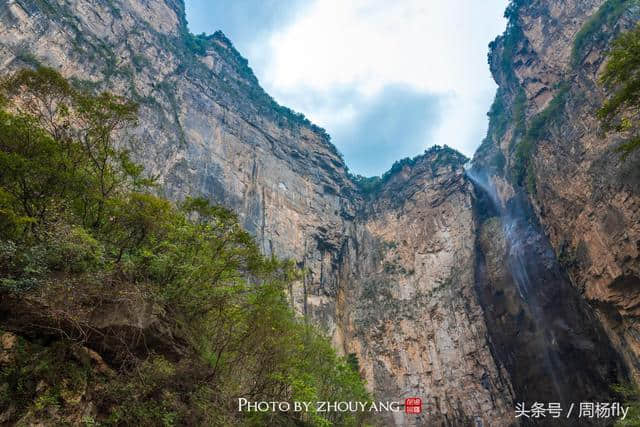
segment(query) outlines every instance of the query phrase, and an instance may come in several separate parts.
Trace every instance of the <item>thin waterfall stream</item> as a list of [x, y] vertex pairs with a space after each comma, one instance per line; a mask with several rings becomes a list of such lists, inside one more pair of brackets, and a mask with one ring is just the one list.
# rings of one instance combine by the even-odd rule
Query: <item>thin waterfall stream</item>
[[[541, 238], [531, 226], [524, 215], [518, 215], [519, 210], [507, 208], [499, 198], [494, 183], [484, 174], [478, 173], [476, 169], [471, 168], [466, 171], [467, 177], [476, 185], [487, 193], [499, 214], [499, 218], [506, 241], [508, 250], [505, 261], [508, 269], [514, 279], [518, 293], [524, 304], [532, 311], [532, 319], [535, 324], [536, 329], [544, 331], [544, 320], [545, 313], [537, 297], [536, 282], [531, 281], [536, 272], [530, 272], [531, 264], [526, 261], [531, 255], [527, 250], [525, 239], [537, 239]], [[560, 364], [556, 354], [551, 350], [555, 344], [556, 339], [552, 329], [547, 333], [537, 334], [536, 338], [541, 349], [547, 371], [555, 392], [555, 398], [559, 401], [565, 401], [566, 397], [557, 379], [560, 375], [556, 372]]]
[[[590, 307], [581, 299], [577, 290], [572, 286], [565, 270], [559, 262], [532, 209], [525, 196], [517, 192], [509, 197], [501, 197], [492, 178], [480, 167], [466, 167], [466, 175], [475, 187], [479, 233], [493, 222], [495, 228], [494, 241], [483, 241], [482, 256], [502, 264], [497, 271], [495, 266], [489, 268], [487, 262], [478, 267], [481, 274], [477, 279], [477, 290], [490, 327], [491, 339], [496, 352], [510, 374], [514, 386], [516, 401], [560, 402], [565, 406], [609, 393], [609, 386], [620, 375], [619, 360], [598, 323]], [[607, 357], [611, 362], [602, 364]]]

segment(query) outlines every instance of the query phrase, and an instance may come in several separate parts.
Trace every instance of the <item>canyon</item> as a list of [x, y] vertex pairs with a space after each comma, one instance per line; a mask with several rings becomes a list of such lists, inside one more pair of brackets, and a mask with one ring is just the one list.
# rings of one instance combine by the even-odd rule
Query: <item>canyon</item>
[[[598, 82], [611, 40], [640, 21], [640, 5], [636, 1], [586, 0], [512, 1], [507, 12], [508, 29], [490, 45], [489, 65], [499, 87], [490, 116], [489, 133], [471, 161], [451, 148], [435, 146], [413, 159], [400, 162], [375, 187], [366, 191], [357, 184], [326, 132], [295, 112], [276, 103], [261, 87], [246, 61], [221, 32], [205, 37], [189, 34], [182, 0], [138, 0], [105, 2], [96, 0], [2, 0], [0, 15], [0, 65], [3, 73], [43, 65], [54, 68], [79, 86], [95, 91], [106, 90], [129, 97], [140, 104], [139, 122], [133, 133], [135, 158], [159, 179], [162, 194], [175, 201], [198, 195], [234, 210], [265, 254], [293, 260], [304, 273], [286, 295], [298, 314], [324, 329], [335, 347], [342, 355], [355, 355], [370, 391], [381, 401], [421, 397], [425, 410], [420, 416], [391, 413], [385, 423], [399, 425], [513, 425], [516, 402], [571, 402], [607, 400], [611, 384], [640, 379], [640, 175], [637, 154], [623, 163], [611, 150], [620, 137], [602, 134], [595, 112], [606, 95]], [[543, 128], [522, 172], [517, 149], [534, 121]]]

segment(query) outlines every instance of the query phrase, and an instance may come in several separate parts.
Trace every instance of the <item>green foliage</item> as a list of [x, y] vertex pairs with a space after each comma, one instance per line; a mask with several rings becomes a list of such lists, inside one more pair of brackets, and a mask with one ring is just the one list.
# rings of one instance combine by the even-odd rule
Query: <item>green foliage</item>
[[46, 262], [49, 269], [53, 271], [62, 271], [72, 273], [94, 272], [100, 270], [104, 265], [104, 245], [96, 239], [83, 228], [76, 226], [69, 226], [65, 224], [60, 224], [53, 232], [47, 241], [46, 253], [47, 257]]
[[184, 36], [186, 48], [194, 54], [202, 56], [206, 54], [206, 50], [209, 45], [210, 36], [209, 38], [203, 33], [199, 35], [195, 35], [187, 31]]
[[606, 0], [594, 15], [581, 27], [580, 31], [576, 34], [573, 45], [571, 59], [573, 66], [577, 65], [583, 60], [589, 46], [602, 41], [609, 35], [602, 31], [603, 27], [611, 27], [626, 10], [635, 5], [640, 4], [637, 0]]
[[[501, 73], [506, 85], [499, 87], [492, 105], [488, 113], [489, 121], [488, 133], [478, 150], [478, 154], [493, 153], [489, 159], [489, 165], [502, 175], [507, 160], [498, 147], [510, 125], [513, 125], [512, 142], [512, 148], [516, 145], [514, 141], [520, 139], [524, 131], [525, 125], [525, 117], [526, 97], [524, 91], [520, 85], [514, 70], [514, 64], [517, 53], [525, 47], [526, 41], [519, 19], [520, 10], [527, 0], [511, 0], [503, 14], [507, 21], [507, 27], [504, 33], [489, 44], [489, 58], [491, 64]], [[498, 58], [497, 64], [491, 63], [492, 58]], [[507, 108], [508, 104], [512, 104], [512, 108]]]
[[88, 358], [84, 356], [79, 345], [66, 341], [59, 341], [48, 347], [30, 343], [19, 339], [12, 354], [13, 359], [11, 363], [3, 365], [0, 371], [0, 411], [4, 412], [12, 407], [16, 412], [30, 414], [47, 418], [47, 409], [64, 407], [69, 408], [79, 403], [77, 396], [83, 394], [92, 375]]
[[513, 170], [513, 177], [515, 182], [519, 185], [525, 185], [530, 193], [535, 193], [535, 178], [531, 161], [537, 145], [537, 142], [547, 136], [551, 125], [560, 115], [564, 107], [569, 90], [569, 86], [565, 83], [561, 83], [556, 89], [556, 93], [553, 99], [549, 103], [546, 108], [536, 115], [531, 119], [524, 135], [521, 140], [517, 143], [515, 150], [515, 162]]
[[512, 118], [514, 126], [514, 132], [513, 139], [520, 138], [526, 129], [526, 117], [525, 113], [527, 98], [524, 89], [520, 86], [514, 101], [513, 108], [513, 116]]
[[504, 99], [500, 89], [499, 89], [487, 115], [489, 118], [489, 128], [492, 132], [493, 140], [497, 142], [501, 140], [510, 122], [510, 118], [505, 106]]
[[615, 427], [640, 426], [640, 391], [635, 385], [627, 383], [628, 384], [617, 384], [612, 386], [613, 391], [619, 395], [623, 400], [622, 405], [630, 407], [624, 420], [620, 419], [615, 423]]
[[[135, 105], [109, 94], [92, 95], [72, 87], [53, 70], [41, 68], [34, 71], [22, 71], [6, 79], [1, 89], [6, 108], [0, 109], [0, 291], [23, 295], [33, 289], [69, 289], [74, 299], [82, 297], [88, 282], [108, 287], [137, 287], [171, 319], [172, 334], [188, 347], [180, 361], [162, 357], [161, 351], [145, 360], [131, 354], [114, 377], [102, 377], [76, 356], [77, 343], [59, 340], [48, 346], [34, 344], [19, 356], [19, 362], [2, 371], [0, 413], [12, 401], [20, 402], [16, 415], [40, 414], [55, 406], [63, 413], [74, 408], [70, 397], [80, 391], [89, 392], [101, 406], [93, 422], [108, 425], [239, 425], [360, 425], [366, 414], [336, 413], [279, 413], [243, 414], [234, 410], [238, 396], [254, 400], [369, 400], [358, 371], [345, 359], [337, 356], [325, 336], [295, 316], [285, 297], [285, 291], [300, 275], [291, 262], [264, 257], [250, 235], [242, 229], [235, 214], [200, 198], [188, 198], [179, 206], [150, 193], [153, 181], [145, 176], [141, 167], [132, 162], [122, 140], [135, 120]], [[50, 386], [37, 387], [43, 381]]]
[[621, 153], [621, 158], [624, 160], [631, 154], [639, 149], [640, 149], [640, 136], [634, 136], [619, 145], [616, 149], [617, 152]]
[[499, 45], [498, 41], [502, 41], [502, 53], [501, 51], [499, 66], [509, 84], [515, 84], [518, 82], [513, 69], [513, 64], [515, 56], [521, 46], [521, 43], [525, 40], [523, 31], [518, 20], [519, 14], [519, 10], [527, 0], [512, 0], [507, 7], [503, 15], [507, 20], [507, 27], [503, 35], [489, 44], [489, 57], [491, 57], [493, 52]]
[[359, 372], [360, 368], [359, 361], [357, 357], [356, 353], [349, 353], [347, 356], [347, 362], [350, 367], [356, 372]]
[[617, 151], [621, 153], [623, 159], [627, 158], [631, 153], [640, 148], [640, 133], [638, 133], [637, 115], [639, 111], [640, 89], [640, 25], [633, 30], [621, 35], [613, 44], [606, 67], [600, 78], [601, 84], [607, 89], [613, 92], [599, 109], [597, 114], [605, 131], [613, 131], [622, 133], [626, 136], [625, 141], [617, 147]]
[[562, 82], [556, 88], [556, 93], [546, 108], [539, 113], [530, 120], [525, 137], [527, 139], [538, 140], [544, 137], [548, 131], [548, 124], [559, 115], [564, 107], [569, 89], [569, 84]]
[[394, 162], [389, 170], [383, 173], [381, 180], [382, 183], [386, 182], [394, 175], [401, 171], [406, 167], [411, 167], [416, 164], [417, 160], [423, 156], [421, 154], [420, 156], [416, 156], [412, 158], [407, 157], [399, 160], [394, 161]]
[[381, 176], [366, 177], [358, 174], [351, 177], [353, 181], [360, 190], [365, 194], [371, 194], [378, 190], [382, 184]]
[[503, 50], [500, 63], [502, 70], [507, 78], [507, 81], [516, 82], [516, 77], [513, 68], [513, 64], [514, 58], [518, 50], [520, 44], [524, 38], [523, 32], [519, 25], [513, 23], [512, 25], [508, 25], [504, 35], [503, 43]]
[[522, 136], [525, 126], [525, 111], [526, 97], [523, 89], [520, 87], [514, 100], [512, 108], [506, 108], [506, 100], [508, 95], [503, 88], [499, 88], [493, 103], [488, 113], [489, 121], [488, 132], [477, 152], [480, 156], [490, 152], [492, 147], [496, 148], [490, 158], [489, 165], [499, 173], [503, 175], [506, 164], [506, 159], [499, 147], [501, 141], [505, 134], [508, 127], [513, 124], [513, 130], [512, 143]]
[[491, 166], [501, 173], [504, 173], [504, 169], [506, 164], [506, 159], [504, 155], [503, 155], [501, 151], [497, 151], [493, 157], [490, 164]]
[[5, 110], [0, 112], [0, 228], [14, 236], [27, 229], [23, 225], [28, 224], [31, 230], [41, 228], [63, 211], [74, 214], [84, 226], [97, 229], [104, 225], [107, 213], [106, 208], [108, 201], [124, 191], [149, 187], [152, 180], [142, 176], [142, 168], [130, 161], [129, 150], [116, 146], [114, 138], [135, 122], [137, 106], [121, 98], [105, 93], [95, 96], [75, 89], [52, 69], [38, 67], [37, 71], [23, 70], [4, 80], [0, 88], [8, 100], [20, 94], [20, 102], [15, 104], [12, 111]]
[[23, 51], [19, 51], [16, 56], [17, 59], [32, 67], [38, 67], [42, 65], [38, 60], [32, 53], [25, 50]]
[[41, 284], [49, 271], [46, 262], [46, 249], [41, 245], [36, 245], [30, 246], [18, 245], [14, 242], [10, 240], [0, 240], [0, 274], [0, 293], [7, 290], [18, 291], [25, 291], [36, 287]]
[[[170, 389], [183, 382], [177, 377], [178, 373], [174, 364], [159, 356], [153, 356], [138, 366], [136, 373], [137, 377], [135, 383], [126, 377], [119, 377], [106, 384], [103, 404], [108, 415], [102, 424], [109, 425], [133, 425], [174, 426], [179, 420], [180, 401]], [[123, 396], [129, 397], [123, 400]]]

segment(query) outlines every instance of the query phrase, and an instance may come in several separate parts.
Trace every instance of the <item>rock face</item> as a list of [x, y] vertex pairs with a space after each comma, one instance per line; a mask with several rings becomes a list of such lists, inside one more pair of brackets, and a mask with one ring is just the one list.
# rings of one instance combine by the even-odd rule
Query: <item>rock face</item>
[[339, 336], [347, 353], [356, 353], [368, 384], [390, 396], [423, 396], [427, 414], [420, 417], [396, 418], [396, 423], [485, 425], [489, 422], [507, 426], [512, 420], [512, 389], [506, 373], [492, 355], [482, 311], [475, 292], [474, 282], [475, 255], [475, 228], [472, 207], [473, 188], [464, 175], [462, 155], [444, 150], [434, 150], [391, 177], [368, 202], [356, 219], [341, 280], [342, 286], [338, 298]]
[[426, 415], [419, 417], [388, 419], [398, 424], [491, 422], [496, 420], [505, 425], [512, 421], [512, 393], [509, 379], [490, 351], [484, 319], [474, 288], [474, 253], [475, 241], [471, 184], [465, 179], [462, 165], [467, 159], [450, 149], [434, 149], [393, 174], [382, 187], [367, 195], [352, 183], [343, 161], [323, 131], [274, 101], [263, 92], [245, 61], [220, 32], [204, 40], [187, 33], [182, 3], [160, 0], [120, 2], [76, 1], [45, 2], [24, 0], [4, 1], [0, 19], [0, 59], [5, 71], [39, 63], [54, 67], [77, 82], [95, 90], [106, 89], [133, 97], [141, 103], [140, 124], [135, 133], [138, 157], [152, 174], [158, 174], [165, 193], [176, 201], [188, 195], [202, 195], [237, 211], [245, 227], [255, 235], [265, 253], [295, 259], [306, 272], [304, 279], [289, 291], [292, 304], [298, 311], [326, 329], [341, 352], [355, 354], [370, 387], [381, 400], [398, 400], [415, 396], [424, 398]]
[[[509, 375], [518, 400], [528, 402], [557, 402], [567, 409], [572, 403], [602, 399], [607, 396], [610, 385], [625, 380], [625, 369], [592, 311], [570, 282], [536, 220], [529, 204], [521, 195], [512, 197], [506, 205], [502, 205], [497, 192], [488, 179], [473, 169], [468, 174], [476, 183], [476, 201], [474, 205], [479, 231], [477, 251], [476, 282], [480, 303], [484, 310], [487, 326], [497, 359], [502, 361]], [[585, 420], [564, 420], [569, 425], [585, 425]], [[558, 420], [550, 420], [548, 425], [558, 425]]]
[[[423, 397], [426, 411], [420, 416], [394, 415], [386, 421], [400, 425], [511, 425], [515, 399], [557, 392], [549, 376], [563, 368], [571, 369], [575, 382], [565, 373], [558, 380], [563, 390], [582, 386], [586, 396], [597, 396], [623, 373], [602, 329], [566, 277], [543, 233], [548, 232], [553, 248], [577, 254], [570, 270], [573, 283], [592, 304], [608, 335], [633, 371], [637, 347], [631, 287], [638, 276], [638, 186], [617, 177], [620, 172], [639, 179], [633, 170], [614, 168], [614, 158], [607, 150], [614, 140], [595, 137], [597, 125], [587, 113], [601, 94], [595, 86], [596, 70], [601, 66], [604, 41], [598, 41], [575, 73], [571, 61], [571, 40], [603, 1], [553, 1], [513, 7], [511, 25], [519, 25], [514, 49], [508, 34], [496, 41], [490, 60], [500, 91], [502, 122], [493, 117], [489, 135], [475, 159], [476, 167], [489, 171], [496, 198], [488, 201], [464, 174], [464, 157], [450, 149], [434, 148], [390, 174], [380, 186], [368, 194], [353, 183], [343, 161], [323, 130], [272, 100], [261, 88], [246, 62], [221, 32], [205, 38], [187, 33], [182, 0], [138, 0], [103, 2], [96, 0], [0, 0], [0, 64], [4, 72], [43, 63], [92, 90], [108, 90], [134, 98], [140, 105], [140, 123], [134, 133], [137, 157], [159, 181], [168, 196], [178, 201], [188, 195], [201, 195], [235, 210], [266, 253], [294, 259], [306, 274], [288, 295], [297, 311], [325, 328], [340, 351], [357, 355], [363, 376], [380, 400]], [[501, 207], [523, 198], [523, 190], [508, 178], [516, 161], [508, 145], [518, 131], [517, 109], [528, 119], [543, 109], [558, 90], [556, 83], [571, 78], [571, 91], [563, 112], [568, 119], [538, 146], [534, 159], [537, 194], [530, 199], [535, 209], [524, 218], [536, 223], [523, 247], [509, 240]], [[534, 252], [531, 270], [548, 271], [535, 278], [548, 284], [531, 293], [545, 299], [536, 305], [520, 294], [514, 266], [504, 261], [513, 250]], [[625, 12], [615, 23], [616, 30], [631, 26], [638, 10]], [[588, 90], [597, 96], [578, 96]], [[572, 176], [571, 186], [562, 180]]]
[[640, 346], [638, 325], [640, 286], [640, 175], [637, 168], [637, 155], [623, 163], [613, 149], [620, 140], [619, 134], [604, 135], [595, 114], [605, 95], [597, 81], [606, 59], [607, 47], [618, 34], [635, 26], [640, 19], [640, 4], [635, 1], [617, 2], [599, 1], [553, 1], [513, 2], [508, 30], [493, 43], [489, 61], [494, 76], [499, 86], [495, 104], [490, 113], [491, 123], [488, 135], [475, 157], [474, 164], [488, 172], [503, 204], [507, 204], [519, 197], [527, 198], [563, 267], [567, 269], [573, 286], [589, 304], [635, 380], [639, 379]]

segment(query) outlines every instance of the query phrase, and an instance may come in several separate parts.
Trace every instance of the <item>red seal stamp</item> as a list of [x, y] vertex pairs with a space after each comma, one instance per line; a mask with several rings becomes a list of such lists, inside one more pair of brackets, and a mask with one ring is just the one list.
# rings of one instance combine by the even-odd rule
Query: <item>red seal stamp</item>
[[412, 397], [414, 398], [409, 398], [405, 399], [405, 413], [410, 414], [417, 414], [421, 413], [422, 409], [422, 402], [421, 398]]

